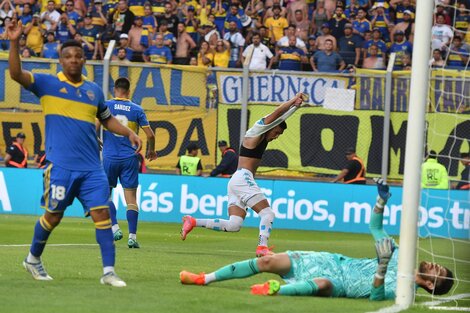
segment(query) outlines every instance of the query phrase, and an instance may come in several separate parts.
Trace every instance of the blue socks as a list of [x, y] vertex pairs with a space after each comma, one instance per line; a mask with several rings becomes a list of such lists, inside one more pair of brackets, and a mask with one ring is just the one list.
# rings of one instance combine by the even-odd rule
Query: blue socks
[[95, 222], [96, 234], [96, 240], [100, 247], [102, 258], [103, 267], [113, 267], [115, 263], [115, 248], [112, 230], [111, 229], [111, 221], [112, 220], [108, 219], [100, 222]]
[[128, 223], [129, 234], [136, 234], [137, 230], [138, 214], [139, 214], [137, 205], [133, 204], [128, 204], [127, 207], [126, 215]]
[[117, 219], [117, 211], [115, 206], [113, 202], [112, 201], [108, 201], [110, 217], [111, 219], [112, 225], [114, 225], [118, 224]]
[[46, 220], [42, 215], [37, 222], [34, 229], [34, 233], [32, 243], [30, 249], [30, 253], [34, 256], [39, 258], [42, 254], [49, 236], [53, 228]]

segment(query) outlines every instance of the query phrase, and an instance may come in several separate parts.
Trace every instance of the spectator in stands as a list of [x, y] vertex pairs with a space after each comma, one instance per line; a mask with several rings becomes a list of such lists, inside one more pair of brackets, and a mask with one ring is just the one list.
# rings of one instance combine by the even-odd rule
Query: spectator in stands
[[338, 6], [335, 10], [335, 14], [333, 16], [328, 22], [330, 29], [331, 33], [337, 40], [344, 35], [344, 25], [350, 22], [347, 20], [342, 7]]
[[189, 34], [186, 32], [184, 23], [180, 22], [178, 25], [178, 35], [176, 43], [176, 47], [175, 60], [174, 64], [187, 65], [189, 64], [190, 51], [196, 47], [196, 44]]
[[58, 59], [59, 57], [59, 51], [60, 45], [55, 39], [55, 37], [54, 32], [48, 32], [46, 37], [47, 41], [44, 45], [40, 56], [44, 58], [53, 59]]
[[154, 15], [157, 19], [157, 24], [160, 25], [160, 20], [159, 20], [163, 15], [165, 12], [165, 1], [163, 0], [150, 0], [149, 2], [152, 8], [152, 11]]
[[304, 42], [308, 40], [310, 26], [310, 22], [305, 14], [305, 17], [301, 9], [295, 11], [295, 18], [293, 22], [293, 23], [295, 27], [295, 36], [299, 38]]
[[452, 43], [448, 51], [447, 62], [447, 67], [455, 69], [465, 70], [468, 65], [469, 53], [463, 46], [462, 38], [459, 36], [454, 36]]
[[142, 27], [147, 30], [151, 37], [153, 39], [155, 35], [158, 30], [158, 24], [156, 19], [154, 15], [153, 14], [151, 5], [147, 4], [145, 5], [144, 6], [144, 15], [142, 18], [143, 23]]
[[403, 70], [404, 62], [403, 58], [405, 54], [411, 55], [412, 53], [412, 44], [405, 39], [405, 35], [403, 31], [399, 30], [395, 32], [394, 37], [394, 42], [391, 46], [389, 50], [389, 53], [396, 53], [396, 56], [394, 69], [397, 70]]
[[293, 35], [296, 39], [296, 47], [302, 49], [305, 53], [306, 51], [306, 45], [304, 41], [295, 35], [296, 31], [296, 29], [295, 25], [291, 24], [285, 30], [285, 36], [281, 37], [277, 42], [277, 46], [280, 47], [285, 47], [289, 46], [289, 40]]
[[202, 176], [202, 167], [201, 158], [197, 157], [199, 149], [198, 145], [194, 143], [190, 143], [187, 147], [187, 154], [180, 157], [176, 166], [176, 174], [181, 175]]
[[11, 23], [11, 18], [7, 17], [4, 19], [4, 23], [3, 26], [0, 26], [0, 50], [4, 51], [8, 51], [10, 47], [10, 42], [7, 36], [6, 30]]
[[118, 47], [114, 49], [113, 54], [113, 58], [114, 60], [117, 56], [120, 48], [121, 49], [125, 49], [126, 51], [126, 57], [129, 61], [133, 59], [132, 58], [133, 51], [131, 48], [130, 50], [128, 36], [127, 34], [121, 34], [119, 38], [119, 43]]
[[[158, 27], [158, 32], [156, 33], [161, 33], [163, 35], [164, 41], [164, 45], [169, 47], [173, 54], [175, 50], [176, 39], [173, 34], [172, 32], [168, 31], [168, 29], [166, 21], [162, 21], [160, 25]], [[156, 32], [152, 37], [153, 38], [155, 38]], [[173, 64], [176, 64], [175, 59], [174, 60]]]
[[238, 68], [242, 66], [241, 56], [245, 42], [244, 36], [240, 33], [236, 22], [233, 21], [229, 23], [229, 32], [224, 34], [224, 39], [230, 42], [231, 47], [231, 51], [229, 65], [230, 68]]
[[457, 30], [463, 32], [467, 32], [470, 24], [470, 12], [469, 14], [470, 7], [470, 3], [468, 9], [465, 4], [465, 3], [462, 2], [458, 4], [457, 16], [455, 18], [455, 25], [454, 25]]
[[59, 22], [53, 25], [51, 29], [51, 31], [55, 31], [55, 37], [60, 43], [64, 43], [69, 40], [72, 39], [76, 32], [76, 29], [72, 23], [73, 20], [69, 20], [69, 15], [66, 13], [62, 13]]
[[230, 44], [229, 42], [225, 40], [219, 39], [216, 44], [216, 46], [214, 55], [213, 66], [216, 67], [224, 68], [228, 68], [230, 57]]
[[383, 58], [383, 61], [385, 65], [386, 63], [386, 58], [387, 46], [385, 42], [381, 39], [382, 34], [378, 28], [375, 28], [372, 33], [372, 39], [365, 41], [363, 45], [363, 59], [370, 56], [370, 46], [375, 45], [378, 47], [378, 51], [377, 56]]
[[266, 26], [269, 31], [269, 34], [272, 42], [277, 42], [282, 38], [284, 30], [288, 25], [287, 19], [281, 16], [281, 7], [278, 5], [274, 5], [272, 9], [273, 15], [272, 17], [268, 17], [265, 21], [264, 26]]
[[23, 10], [19, 19], [22, 23], [23, 27], [24, 26], [31, 22], [33, 16], [32, 5], [28, 3], [25, 3], [23, 6]]
[[110, 16], [109, 24], [114, 24], [115, 30], [115, 35], [118, 36], [123, 33], [126, 34], [128, 33], [132, 26], [134, 21], [135, 15], [129, 10], [128, 5], [126, 0], [119, 0], [117, 8]]
[[[84, 0], [73, 0], [74, 4], [74, 9], [82, 18], [87, 12], [87, 8]], [[113, 5], [113, 8], [116, 0], [109, 0], [106, 2], [114, 4]]]
[[367, 18], [367, 11], [363, 8], [359, 8], [356, 17], [356, 19], [352, 22], [353, 26], [353, 33], [359, 35], [364, 39], [366, 31], [371, 31], [371, 23]]
[[129, 9], [134, 15], [135, 16], [143, 16], [144, 14], [144, 5], [146, 1], [144, 0], [128, 0]]
[[268, 47], [271, 51], [272, 53], [274, 50], [274, 45], [271, 41], [271, 38], [269, 37], [268, 30], [265, 25], [261, 25], [259, 28], [259, 32], [261, 40], [261, 43]]
[[4, 21], [7, 17], [11, 19], [13, 16], [15, 12], [14, 11], [14, 6], [10, 0], [2, 0], [0, 3], [0, 27], [4, 26]]
[[310, 60], [310, 63], [312, 67], [313, 71], [324, 72], [333, 72], [342, 71], [346, 66], [345, 62], [338, 53], [333, 50], [333, 42], [327, 39], [324, 44], [324, 50], [320, 50], [316, 52]]
[[328, 40], [332, 41], [333, 45], [333, 50], [336, 50], [337, 48], [337, 42], [335, 37], [330, 34], [330, 27], [328, 23], [324, 23], [326, 24], [323, 24], [321, 29], [322, 33], [322, 35], [318, 36], [316, 40], [316, 46], [318, 50], [324, 50], [324, 44], [326, 40]]
[[127, 55], [127, 51], [126, 49], [121, 47], [117, 49], [117, 55], [115, 56], [113, 56], [112, 60], [119, 64], [128, 65], [132, 63], [129, 59]]
[[129, 44], [129, 48], [133, 51], [131, 61], [136, 62], [143, 62], [143, 56], [142, 58], [143, 53], [149, 46], [149, 35], [147, 30], [143, 28], [143, 21], [141, 16], [135, 16], [134, 20], [134, 24], [128, 33]]
[[229, 8], [229, 10], [226, 15], [224, 25], [225, 25], [224, 30], [224, 34], [228, 33], [230, 30], [230, 23], [232, 22], [236, 23], [238, 29], [242, 29], [243, 27], [240, 19], [239, 10], [240, 9], [238, 4], [232, 3]]
[[32, 56], [36, 56], [35, 53], [31, 52], [33, 50], [29, 49], [23, 49], [21, 52], [21, 58], [31, 58]]
[[74, 27], [77, 27], [78, 22], [81, 16], [75, 11], [74, 6], [74, 1], [70, 0], [67, 0], [65, 4], [65, 12], [61, 13], [63, 14], [65, 13], [67, 17], [68, 22]]
[[24, 34], [26, 34], [26, 43], [27, 47], [31, 49], [34, 53], [34, 56], [40, 55], [44, 43], [43, 38], [43, 34], [44, 30], [40, 22], [40, 17], [38, 14], [34, 14], [31, 23], [27, 24], [24, 30]]
[[19, 40], [19, 50], [22, 55], [25, 49], [29, 50], [29, 55], [35, 55], [34, 51], [29, 48], [26, 44], [26, 35], [22, 34]]
[[[308, 61], [317, 51], [316, 43], [316, 39], [315, 35], [310, 35], [310, 36], [307, 42], [307, 56], [306, 54]], [[306, 63], [308, 64], [303, 64], [306, 65], [306, 68], [304, 68], [308, 71], [312, 71], [313, 70], [310, 65], [310, 62]]]
[[197, 60], [198, 66], [203, 67], [208, 67], [212, 65], [214, 57], [214, 53], [210, 46], [208, 42], [204, 41], [203, 40], [200, 46], [200, 49], [197, 55]]
[[405, 38], [408, 42], [413, 43], [415, 25], [412, 19], [412, 12], [406, 9], [403, 13], [403, 17], [402, 22], [399, 23], [394, 26], [393, 33], [394, 34], [398, 31], [403, 31], [405, 36]]
[[366, 170], [363, 161], [358, 157], [356, 153], [355, 148], [348, 148], [346, 151], [346, 156], [347, 162], [345, 166], [339, 174], [334, 178], [332, 182], [335, 183], [341, 180], [346, 184], [366, 184], [366, 177], [365, 179]]
[[[96, 54], [94, 53], [96, 48], [96, 42], [98, 38], [99, 31], [98, 27], [92, 24], [92, 16], [89, 12], [84, 18], [84, 26], [80, 28], [76, 31], [80, 33], [81, 37], [80, 40], [88, 42], [85, 45], [85, 55], [88, 60], [96, 59]], [[88, 48], [93, 45], [93, 49]]]
[[107, 24], [107, 19], [104, 12], [102, 0], [94, 0], [90, 13], [92, 18], [92, 25], [93, 25], [100, 31], [98, 32], [103, 32]]
[[[289, 45], [286, 47], [281, 47], [277, 50], [276, 55], [276, 59], [279, 63], [278, 70], [301, 71], [302, 69], [302, 63], [307, 61], [306, 57], [306, 53], [301, 49], [296, 46], [296, 36], [289, 36]], [[271, 60], [269, 69], [274, 61], [275, 60]]]
[[432, 29], [432, 46], [433, 50], [435, 49], [439, 49], [442, 51], [446, 50], [450, 43], [453, 36], [453, 32], [451, 28], [445, 23], [445, 18], [443, 14], [436, 14], [436, 21]]
[[407, 71], [411, 71], [412, 67], [412, 56], [409, 54], [403, 54], [402, 59], [402, 66], [401, 70]]
[[449, 189], [449, 181], [447, 171], [445, 167], [442, 164], [438, 163], [436, 150], [431, 150], [428, 155], [427, 160], [422, 164], [421, 171], [421, 188], [438, 189]]
[[295, 24], [297, 11], [298, 11], [301, 17], [301, 20], [309, 18], [308, 17], [308, 6], [306, 2], [306, 0], [293, 0], [288, 2], [287, 7], [287, 19], [289, 24]]
[[266, 68], [270, 69], [271, 63], [269, 63], [269, 67], [267, 67], [267, 59], [272, 60], [273, 56], [272, 52], [270, 51], [268, 47], [261, 43], [261, 38], [258, 32], [252, 35], [252, 44], [248, 46], [243, 52], [242, 56], [243, 64], [251, 70], [265, 70]]
[[213, 0], [211, 4], [211, 13], [214, 14], [215, 18], [214, 23], [219, 33], [222, 35], [223, 33], [225, 19], [228, 9], [228, 5], [225, 1], [219, 0]]
[[213, 23], [208, 21], [207, 23], [202, 25], [202, 29], [201, 34], [204, 40], [208, 42], [211, 48], [215, 49], [216, 45], [216, 44], [221, 37], [214, 24]]
[[377, 45], [373, 44], [369, 47], [369, 56], [364, 59], [362, 67], [366, 69], [371, 69], [384, 70], [385, 66], [383, 57], [379, 57], [378, 54], [379, 48]]
[[55, 9], [55, 3], [53, 0], [49, 0], [47, 3], [46, 11], [43, 12], [40, 17], [40, 21], [45, 27], [48, 32], [54, 24], [58, 23], [60, 18], [60, 13], [56, 10]]
[[160, 16], [157, 16], [157, 21], [159, 25], [162, 21], [166, 21], [168, 29], [171, 32], [176, 36], [178, 37], [179, 33], [179, 24], [180, 22], [178, 18], [174, 13], [172, 4], [169, 2], [165, 2], [164, 7], [164, 14]]
[[171, 64], [173, 59], [171, 51], [168, 47], [163, 45], [163, 34], [157, 34], [155, 38], [155, 45], [150, 46], [149, 48], [145, 50], [143, 57], [145, 62], [160, 64]]
[[415, 7], [411, 2], [411, 0], [391, 0], [390, 2], [390, 6], [394, 9], [395, 13], [395, 22], [398, 24], [404, 21], [405, 17], [404, 16], [406, 11], [408, 11], [411, 18], [414, 18], [415, 8]]
[[338, 43], [339, 53], [347, 65], [353, 65], [357, 68], [359, 65], [361, 54], [362, 39], [359, 35], [353, 34], [353, 27], [351, 23], [347, 23], [344, 27], [344, 36], [339, 39]]
[[355, 19], [359, 11], [359, 9], [361, 9], [360, 5], [357, 0], [349, 0], [349, 3], [346, 4], [344, 8], [344, 14], [346, 15], [347, 19], [351, 21]]
[[441, 68], [445, 66], [445, 61], [442, 57], [442, 53], [440, 49], [434, 49], [433, 52], [433, 57], [430, 61], [430, 65], [434, 68]]
[[74, 40], [80, 43], [81, 43], [85, 53], [85, 58], [88, 60], [92, 60], [93, 58], [95, 47], [95, 45], [94, 45], [89, 42], [84, 38], [83, 37], [80, 32], [77, 32], [74, 37]]
[[442, 15], [444, 20], [443, 19], [443, 24], [450, 26], [452, 25], [452, 19], [449, 13], [446, 9], [445, 5], [442, 3], [438, 2], [437, 4], [436, 2], [436, 12], [434, 16], [435, 20], [436, 23], [439, 15]]
[[188, 8], [186, 17], [182, 20], [181, 21], [185, 24], [185, 28], [188, 35], [190, 35], [194, 42], [198, 42], [198, 31], [199, 23], [195, 15], [195, 7], [191, 5]]
[[470, 190], [470, 153], [466, 152], [467, 153], [461, 153], [460, 158], [461, 156], [461, 162], [464, 167], [464, 168], [461, 173], [461, 177], [460, 180], [455, 187], [455, 189], [462, 190]]
[[319, 35], [324, 24], [328, 25], [327, 23], [331, 18], [331, 13], [325, 9], [325, 1], [323, 0], [317, 0], [316, 4], [316, 8], [313, 12], [312, 17], [311, 29], [311, 33], [315, 35], [315, 34]]
[[24, 133], [21, 132], [17, 134], [15, 139], [9, 147], [7, 147], [5, 156], [4, 161], [6, 167], [23, 168], [27, 168], [28, 152], [24, 144], [26, 137]]
[[281, 0], [266, 0], [265, 3], [265, 13], [263, 19], [263, 24], [265, 24], [267, 19], [274, 16], [273, 8], [275, 7], [279, 7], [281, 9], [280, 16], [286, 18], [287, 18], [287, 9], [281, 4]]
[[382, 39], [386, 42], [390, 41], [390, 36], [388, 28], [388, 25], [391, 23], [389, 15], [385, 11], [384, 7], [384, 3], [380, 2], [381, 3], [376, 3], [372, 9], [372, 14], [373, 16], [371, 22], [373, 29], [378, 28], [382, 35]]

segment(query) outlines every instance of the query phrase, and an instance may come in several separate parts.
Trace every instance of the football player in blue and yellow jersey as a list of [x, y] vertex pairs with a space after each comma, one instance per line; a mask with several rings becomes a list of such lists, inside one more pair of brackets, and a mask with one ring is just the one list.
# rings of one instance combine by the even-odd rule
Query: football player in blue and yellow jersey
[[[277, 280], [270, 280], [263, 284], [259, 284], [251, 286], [251, 293], [258, 295], [309, 296], [327, 297], [366, 298], [377, 301], [394, 299], [397, 281], [398, 254], [399, 250], [392, 238], [387, 235], [383, 228], [383, 222], [384, 208], [390, 196], [389, 187], [381, 180], [377, 180], [378, 196], [372, 213], [369, 227], [374, 238], [377, 258], [352, 258], [336, 253], [309, 251], [288, 251], [284, 253], [273, 254], [230, 264], [208, 274], [196, 274], [186, 271], [180, 272], [180, 279], [183, 284], [205, 285], [219, 281], [249, 277], [264, 272], [278, 274], [287, 284], [281, 285]], [[414, 284], [415, 288], [420, 287], [434, 295], [442, 295], [447, 293], [453, 288], [453, 273], [447, 268], [435, 263], [422, 261], [417, 270]]]
[[[105, 129], [103, 139], [103, 166], [108, 177], [109, 185], [111, 189], [116, 187], [118, 178], [124, 190], [124, 195], [127, 206], [126, 215], [128, 222], [129, 237], [128, 242], [128, 248], [140, 248], [136, 238], [138, 215], [138, 209], [136, 196], [136, 192], [138, 185], [139, 162], [138, 155], [128, 138], [110, 132]], [[150, 126], [143, 109], [138, 105], [129, 100], [130, 92], [130, 83], [127, 78], [121, 77], [116, 80], [114, 86], [115, 98], [106, 101], [106, 105], [112, 114], [125, 126], [137, 133], [139, 127], [141, 127], [147, 136], [148, 147], [146, 156], [148, 160], [153, 160], [157, 158], [155, 151], [155, 136]], [[116, 209], [113, 202], [109, 202], [114, 240], [121, 240], [123, 235], [118, 225], [116, 217]]]
[[115, 258], [115, 249], [108, 206], [109, 194], [108, 182], [100, 159], [95, 127], [96, 117], [109, 130], [129, 138], [130, 143], [139, 151], [141, 147], [141, 141], [135, 132], [124, 126], [114, 117], [106, 106], [102, 89], [82, 75], [82, 70], [85, 63], [84, 52], [81, 44], [74, 41], [65, 42], [61, 47], [59, 60], [63, 70], [56, 75], [29, 72], [22, 69], [19, 54], [19, 38], [23, 30], [21, 23], [14, 19], [7, 31], [10, 41], [9, 68], [11, 78], [39, 97], [45, 117], [45, 151], [48, 163], [44, 170], [44, 191], [41, 201], [41, 205], [45, 212], [35, 225], [33, 238], [29, 254], [22, 264], [36, 280], [52, 280], [42, 265], [41, 257], [49, 235], [60, 222], [67, 207], [77, 198], [81, 202], [86, 216], [90, 215], [96, 227], [96, 239], [100, 247], [104, 273], [99, 282], [116, 287], [123, 287], [127, 284], [114, 273]]

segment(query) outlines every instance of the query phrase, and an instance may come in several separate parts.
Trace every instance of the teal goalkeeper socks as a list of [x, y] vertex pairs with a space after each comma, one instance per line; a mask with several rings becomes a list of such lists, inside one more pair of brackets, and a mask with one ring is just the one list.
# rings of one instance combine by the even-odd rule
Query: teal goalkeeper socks
[[307, 281], [303, 282], [299, 282], [291, 284], [281, 286], [281, 287], [278, 293], [279, 295], [298, 296], [310, 296], [314, 295], [318, 292], [318, 288], [317, 284], [313, 281]]
[[252, 259], [234, 263], [221, 268], [215, 272], [215, 276], [217, 281], [221, 281], [230, 279], [241, 278], [252, 276], [259, 273], [259, 270], [257, 264], [257, 257]]

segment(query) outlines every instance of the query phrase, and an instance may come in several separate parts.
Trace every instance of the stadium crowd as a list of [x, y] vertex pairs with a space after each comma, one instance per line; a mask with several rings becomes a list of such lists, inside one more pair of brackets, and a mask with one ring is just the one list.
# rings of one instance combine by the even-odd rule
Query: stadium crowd
[[[414, 32], [415, 0], [229, 0], [141, 0], [0, 0], [0, 50], [9, 50], [9, 43], [4, 31], [13, 18], [18, 18], [24, 26], [24, 32], [20, 41], [20, 50], [23, 58], [38, 57], [57, 59], [59, 46], [70, 38], [82, 42], [88, 60], [101, 60], [111, 39], [117, 39], [118, 43], [112, 59], [119, 63], [141, 62], [237, 68], [244, 64], [251, 69], [278, 69], [282, 70], [331, 72], [347, 70], [357, 67], [372, 69], [385, 69], [391, 52], [397, 53], [395, 70], [410, 70]], [[434, 67], [467, 68], [470, 51], [470, 0], [436, 0], [432, 36], [433, 57], [429, 63]]]

